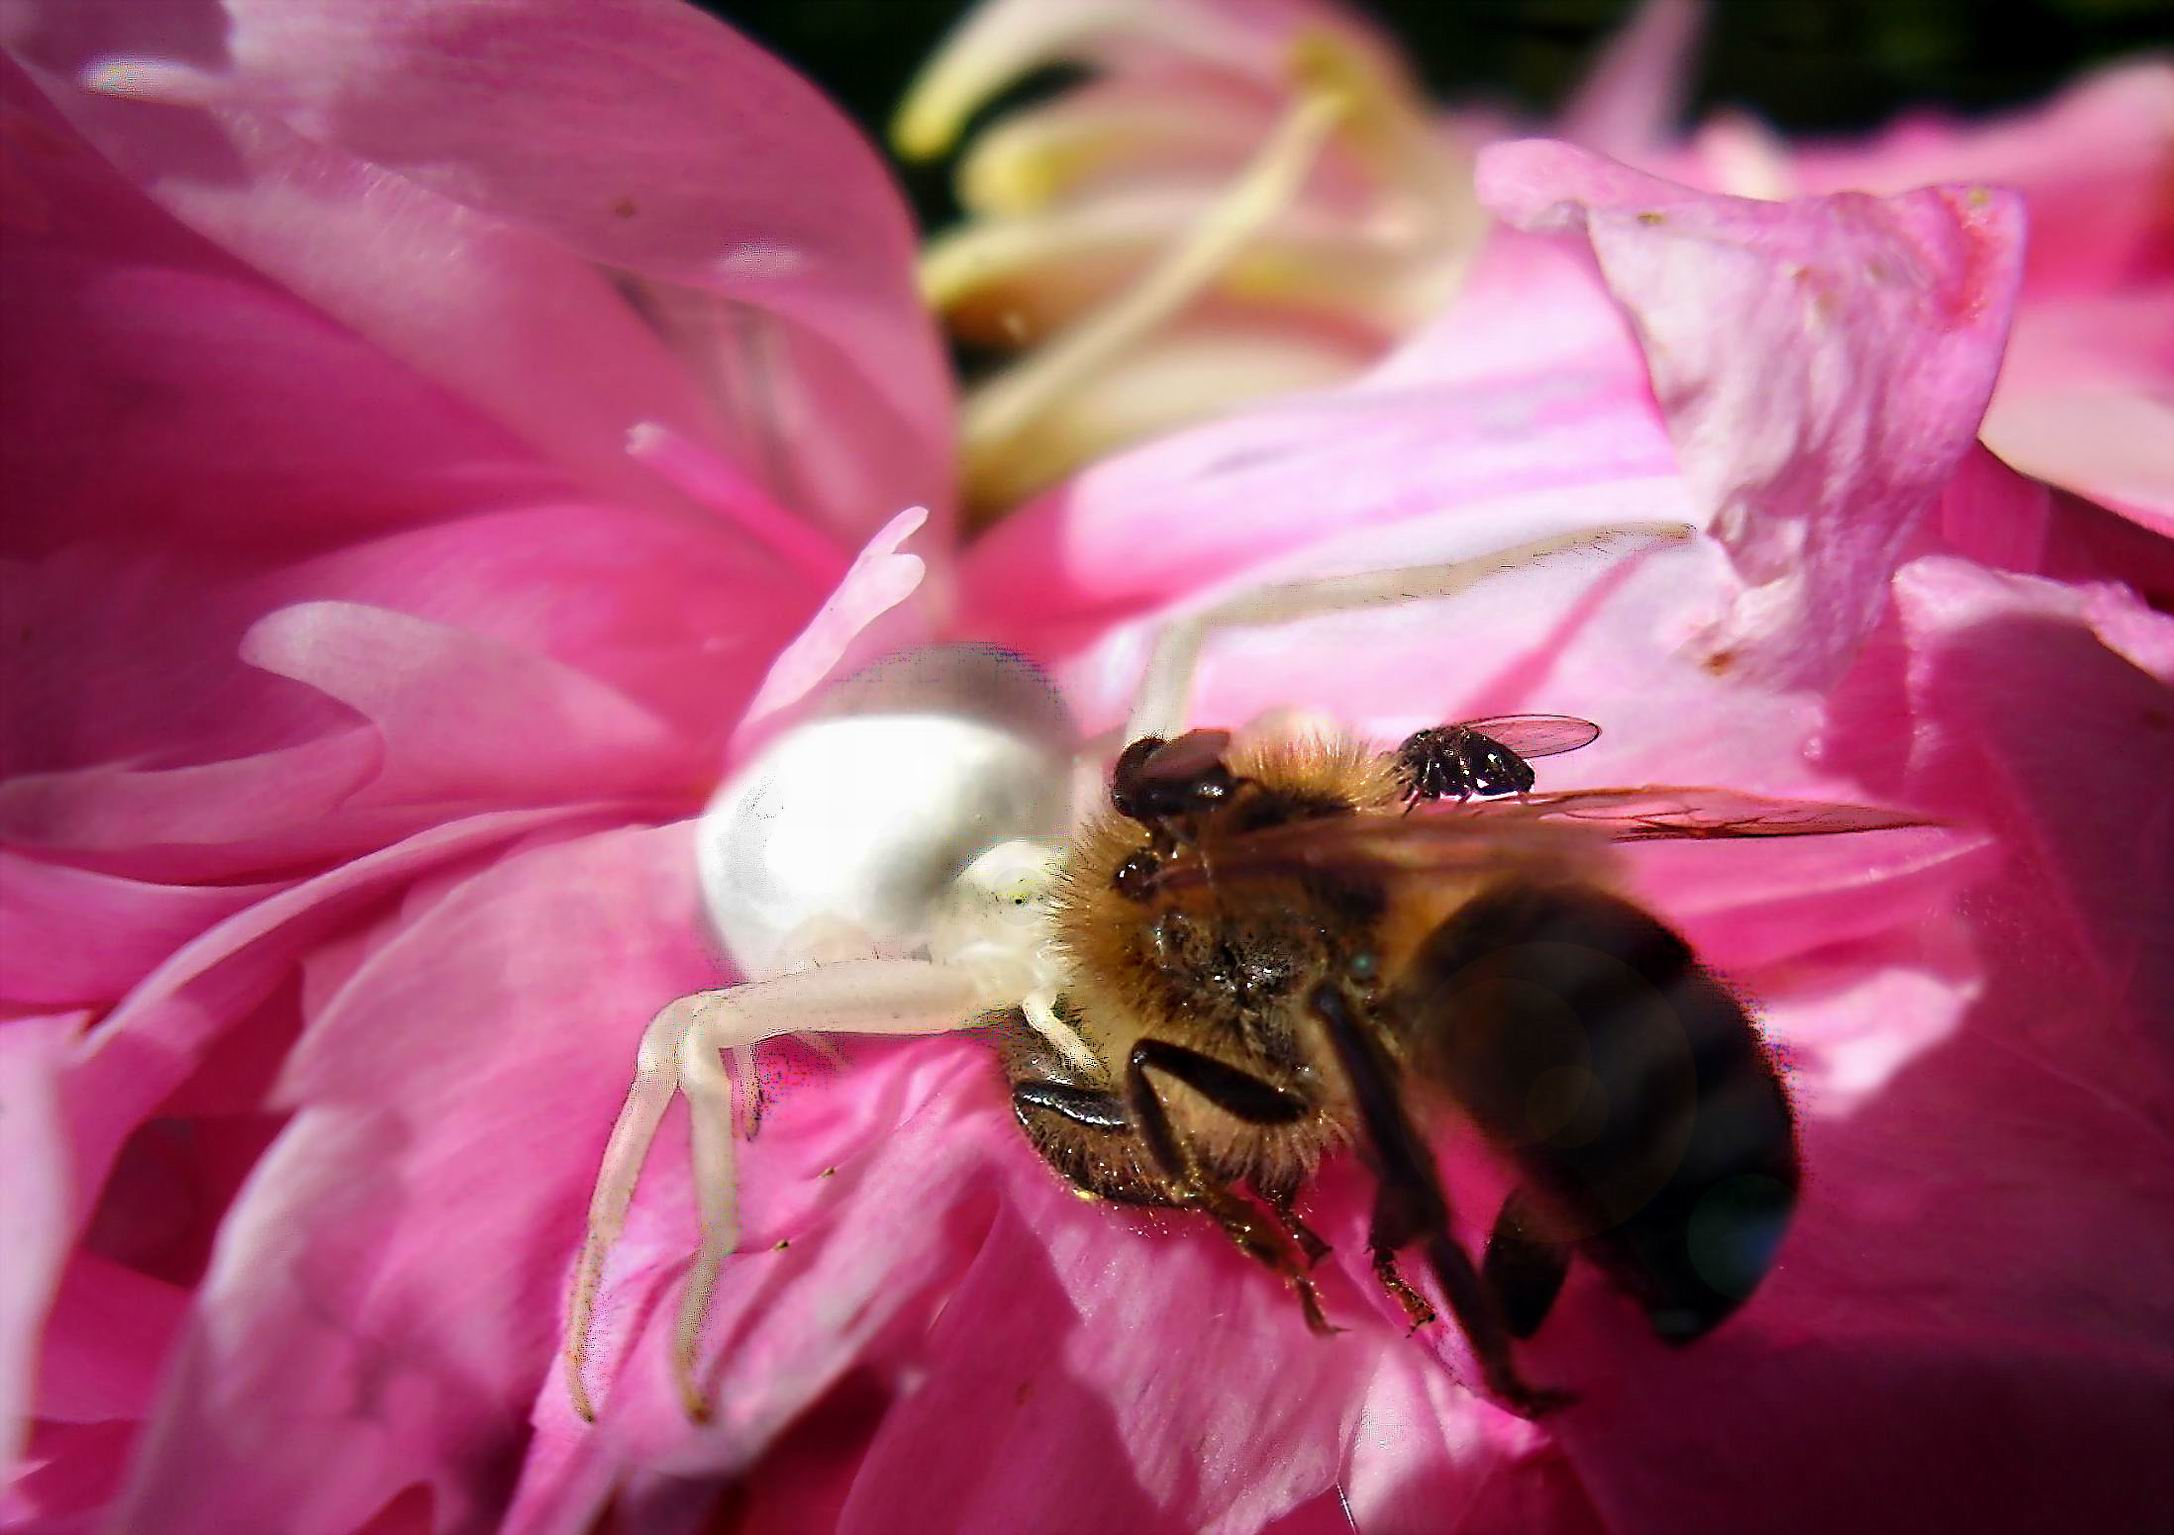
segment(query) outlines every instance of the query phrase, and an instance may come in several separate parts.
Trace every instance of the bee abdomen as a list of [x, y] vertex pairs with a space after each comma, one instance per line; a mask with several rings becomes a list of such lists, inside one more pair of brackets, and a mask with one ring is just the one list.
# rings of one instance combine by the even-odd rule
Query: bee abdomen
[[1695, 1339], [1735, 1310], [1764, 1277], [1795, 1202], [1798, 1170], [1791, 1108], [1744, 1005], [1699, 965], [1683, 940], [1643, 910], [1599, 889], [1580, 885], [1506, 884], [1481, 893], [1448, 918], [1421, 944], [1398, 989], [1397, 1012], [1410, 1037], [1415, 1068], [1450, 1091], [1488, 1137], [1519, 1163], [1548, 1211], [1555, 1238], [1585, 1254], [1644, 1306], [1655, 1331], [1674, 1342]]

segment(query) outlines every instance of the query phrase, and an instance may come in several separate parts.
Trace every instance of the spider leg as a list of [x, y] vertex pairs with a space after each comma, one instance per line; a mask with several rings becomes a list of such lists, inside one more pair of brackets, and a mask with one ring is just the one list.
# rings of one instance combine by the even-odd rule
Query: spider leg
[[1681, 523], [1642, 522], [1575, 530], [1444, 563], [1323, 578], [1255, 589], [1206, 610], [1173, 620], [1158, 637], [1124, 731], [1124, 744], [1148, 736], [1174, 737], [1184, 730], [1194, 673], [1204, 641], [1217, 631], [1233, 628], [1271, 626], [1317, 616], [1404, 601], [1440, 599], [1464, 591], [1491, 576], [1569, 553], [1598, 551], [1619, 538], [1683, 539], [1694, 530]]
[[[698, 1248], [685, 1283], [671, 1347], [675, 1378], [687, 1416], [698, 1423], [709, 1418], [709, 1407], [695, 1378], [695, 1355], [702, 1323], [723, 1262], [738, 1244], [738, 1214], [732, 1114], [732, 1084], [719, 1056], [723, 1040], [710, 1037], [712, 1026], [691, 1028], [680, 1042], [680, 1087], [689, 1104], [694, 1188], [701, 1232]], [[735, 1040], [730, 1045], [736, 1054], [748, 1046]]]
[[594, 1412], [584, 1379], [591, 1322], [605, 1258], [622, 1228], [644, 1158], [679, 1081], [678, 1050], [707, 994], [699, 994], [668, 1003], [646, 1027], [638, 1053], [636, 1075], [608, 1140], [589, 1207], [585, 1240], [577, 1262], [565, 1338], [566, 1377], [574, 1408], [584, 1420], [593, 1420]]
[[565, 1340], [567, 1382], [577, 1413], [594, 1417], [585, 1377], [590, 1331], [605, 1258], [621, 1229], [643, 1160], [674, 1089], [685, 1089], [692, 1109], [694, 1170], [702, 1236], [675, 1337], [675, 1365], [691, 1417], [707, 1412], [693, 1381], [693, 1357], [701, 1320], [723, 1259], [736, 1241], [731, 1084], [719, 1052], [793, 1032], [938, 1033], [972, 1025], [985, 1012], [1007, 1000], [975, 969], [920, 960], [863, 958], [682, 998], [663, 1009], [645, 1031], [635, 1079], [607, 1146], [590, 1208], [588, 1230], [577, 1265]]

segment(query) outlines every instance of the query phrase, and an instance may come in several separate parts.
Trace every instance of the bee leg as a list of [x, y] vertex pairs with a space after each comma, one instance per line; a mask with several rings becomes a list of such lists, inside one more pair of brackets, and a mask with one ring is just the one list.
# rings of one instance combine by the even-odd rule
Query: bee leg
[[1210, 609], [1172, 621], [1158, 636], [1125, 730], [1126, 743], [1149, 735], [1173, 738], [1184, 731], [1193, 674], [1203, 642], [1216, 630], [1241, 627], [1270, 626], [1337, 612], [1369, 608], [1395, 602], [1447, 598], [1499, 573], [1534, 564], [1564, 553], [1604, 551], [1612, 539], [1682, 540], [1695, 531], [1682, 523], [1636, 523], [1576, 530], [1445, 563], [1362, 573], [1259, 588]]
[[1014, 1082], [1012, 1096], [1015, 1115], [1025, 1127], [1033, 1113], [1050, 1111], [1076, 1124], [1093, 1129], [1117, 1132], [1130, 1132], [1131, 1123], [1122, 1100], [1109, 1093], [1065, 1083], [1040, 1080]]
[[1379, 1186], [1373, 1219], [1372, 1246], [1393, 1253], [1414, 1242], [1422, 1241], [1437, 1284], [1472, 1348], [1488, 1389], [1501, 1401], [1527, 1416], [1538, 1416], [1568, 1402], [1567, 1394], [1530, 1387], [1518, 1375], [1505, 1322], [1452, 1229], [1450, 1209], [1431, 1155], [1404, 1108], [1393, 1067], [1380, 1043], [1355, 1015], [1343, 993], [1332, 985], [1321, 985], [1312, 993], [1312, 1004], [1349, 1079], [1365, 1134], [1365, 1143]]
[[1565, 1281], [1571, 1249], [1547, 1236], [1545, 1222], [1530, 1191], [1520, 1186], [1508, 1195], [1499, 1211], [1482, 1260], [1481, 1278], [1504, 1318], [1509, 1335], [1520, 1340], [1531, 1337], [1545, 1319]]
[[1283, 1225], [1287, 1233], [1305, 1254], [1310, 1267], [1331, 1251], [1329, 1244], [1310, 1228], [1295, 1211], [1296, 1184], [1273, 1184], [1257, 1191]]
[[1383, 1240], [1378, 1226], [1370, 1236], [1370, 1253], [1373, 1271], [1378, 1282], [1404, 1309], [1412, 1332], [1435, 1321], [1438, 1315], [1434, 1307], [1404, 1279], [1397, 1265], [1395, 1248]]
[[1273, 1083], [1214, 1058], [1165, 1041], [1145, 1039], [1133, 1048], [1126, 1077], [1126, 1102], [1134, 1125], [1156, 1163], [1174, 1184], [1175, 1203], [1210, 1215], [1241, 1249], [1282, 1276], [1297, 1295], [1310, 1330], [1322, 1336], [1332, 1332], [1312, 1282], [1305, 1276], [1306, 1256], [1297, 1239], [1204, 1169], [1192, 1148], [1176, 1134], [1154, 1077], [1161, 1075], [1195, 1090], [1223, 1111], [1250, 1125], [1269, 1126], [1295, 1123], [1312, 1111], [1305, 1100]]

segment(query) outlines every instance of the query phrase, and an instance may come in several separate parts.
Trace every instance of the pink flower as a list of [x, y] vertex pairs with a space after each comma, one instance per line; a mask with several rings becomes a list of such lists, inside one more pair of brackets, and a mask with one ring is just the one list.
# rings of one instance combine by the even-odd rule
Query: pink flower
[[[357, 1529], [411, 1488], [442, 1526], [487, 1524], [503, 1501], [563, 1289], [565, 1234], [627, 1058], [617, 1021], [706, 976], [683, 837], [649, 829], [700, 806], [742, 710], [873, 530], [915, 501], [946, 507], [952, 420], [943, 358], [910, 283], [911, 226], [874, 155], [804, 82], [694, 10], [640, 3], [462, 6], [328, 4], [11, 8], [0, 151], [6, 183], [8, 716], [4, 752], [6, 1077], [11, 1171], [0, 1407], [23, 1463], [6, 1496], [11, 1526], [171, 1528]], [[553, 941], [569, 900], [596, 898], [612, 914]], [[364, 1001], [388, 972], [430, 1004]]]
[[[1778, 1271], [1724, 1331], [1675, 1354], [1586, 1272], [1524, 1357], [1581, 1403], [1533, 1425], [1479, 1397], [1454, 1330], [1407, 1337], [1364, 1273], [1360, 1170], [1335, 1162], [1308, 1198], [1339, 1338], [1310, 1338], [1279, 1285], [1192, 1221], [1137, 1222], [1073, 1199], [1016, 1135], [984, 1047], [961, 1039], [860, 1044], [840, 1076], [782, 1046], [763, 1134], [743, 1151], [744, 1232], [704, 1335], [718, 1421], [690, 1425], [671, 1388], [664, 1341], [693, 1240], [683, 1125], [670, 1118], [606, 1280], [597, 1425], [575, 1420], [553, 1357], [583, 1199], [643, 1021], [672, 996], [725, 979], [704, 947], [690, 822], [741, 723], [916, 632], [907, 500], [940, 496], [941, 379], [903, 298], [904, 227], [873, 168], [795, 81], [708, 22], [659, 7], [449, 10], [379, 3], [319, 10], [239, 8], [225, 37], [96, 38], [69, 12], [14, 40], [37, 73], [11, 82], [5, 164], [44, 236], [0, 242], [43, 416], [8, 424], [25, 485], [7, 768], [10, 1026], [0, 1036], [12, 1245], [0, 1309], [0, 1388], [37, 1420], [7, 1512], [25, 1528], [377, 1530], [664, 1528], [1606, 1530], [2146, 1528], [2174, 1499], [2155, 1439], [2174, 1390], [2167, 1015], [2172, 627], [2102, 566], [2008, 537], [2043, 491], [1972, 448], [2021, 272], [2017, 200], [1979, 187], [1752, 205], [1689, 191], [1554, 144], [1507, 144], [1482, 159], [1478, 185], [1505, 221], [1460, 301], [1352, 386], [1288, 399], [1093, 467], [963, 554], [954, 630], [1040, 659], [1090, 732], [1118, 723], [1160, 620], [1255, 583], [1442, 560], [1561, 530], [1682, 519], [1714, 535], [1651, 553], [1553, 563], [1435, 602], [1223, 637], [1208, 650], [1194, 717], [1234, 723], [1274, 704], [1328, 707], [1369, 734], [1522, 706], [1588, 714], [1609, 732], [1550, 782], [1679, 780], [1921, 807], [1944, 827], [1874, 838], [1643, 849], [1639, 890], [1760, 1002], [1803, 1111], [1807, 1194]], [[655, 338], [713, 338], [731, 315], [775, 341], [784, 372], [692, 374]], [[1442, 1148], [1465, 1220], [1485, 1224], [1488, 1168], [1467, 1146]], [[652, 208], [666, 215], [656, 247], [614, 244]]]

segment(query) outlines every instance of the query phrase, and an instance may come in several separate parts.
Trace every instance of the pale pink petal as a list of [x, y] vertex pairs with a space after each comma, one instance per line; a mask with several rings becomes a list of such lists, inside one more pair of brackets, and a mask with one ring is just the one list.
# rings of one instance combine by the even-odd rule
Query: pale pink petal
[[384, 746], [390, 771], [370, 789], [387, 800], [500, 796], [515, 802], [589, 794], [613, 795], [643, 787], [685, 765], [684, 746], [657, 717], [573, 669], [462, 630], [363, 604], [329, 601], [283, 607], [260, 620], [244, 635], [239, 653], [247, 663], [312, 686], [371, 720]]
[[1600, 152], [1628, 158], [1656, 149], [1675, 133], [1689, 94], [1691, 69], [1705, 15], [1697, 0], [1643, 0], [1557, 115], [1557, 130], [1562, 138]]
[[924, 528], [928, 520], [927, 508], [911, 507], [891, 519], [862, 550], [805, 629], [777, 656], [742, 717], [741, 732], [808, 696], [826, 680], [841, 676], [851, 660], [870, 661], [880, 649], [900, 650], [927, 633], [911, 610], [889, 624], [883, 621], [920, 590], [928, 563], [918, 554], [902, 552], [902, 546]]
[[2174, 277], [2174, 216], [2164, 190], [2174, 172], [2174, 62], [2147, 59], [2115, 66], [2085, 78], [2044, 106], [1979, 123], [1918, 111], [1865, 142], [1789, 145], [1747, 121], [1725, 120], [1708, 125], [1674, 169], [1731, 190], [1781, 197], [1855, 190], [1892, 195], [1937, 182], [2000, 184], [2022, 193], [2031, 222], [2015, 328], [1984, 428], [1985, 440], [2012, 463], [2164, 532], [2174, 523], [2174, 466], [2162, 444], [2173, 434], [2167, 381], [2174, 373], [2169, 284]]
[[1533, 141], [1484, 150], [1478, 174], [1482, 200], [1518, 228], [1582, 234], [1591, 244], [1603, 277], [1638, 329], [1656, 394], [1682, 458], [1685, 478], [1749, 587], [1709, 648], [1777, 678], [1831, 677], [1881, 612], [1887, 578], [1911, 533], [1970, 444], [1993, 384], [2021, 266], [2021, 207], [2015, 196], [1981, 187], [1942, 187], [1881, 200], [1853, 194], [1776, 204], [1704, 195], [1558, 144]]
[[0, 1186], [0, 1247], [8, 1256], [0, 1266], [0, 1463], [12, 1466], [24, 1446], [36, 1396], [39, 1339], [67, 1251], [69, 1238], [68, 1154], [58, 1081], [69, 1042], [84, 1020], [80, 1015], [17, 1019], [0, 1025], [0, 1165], [8, 1171]]
[[1459, 1535], [1600, 1535], [1604, 1528], [1569, 1462], [1544, 1434], [1510, 1424], [1452, 1379], [1406, 1339], [1382, 1352], [1350, 1428], [1345, 1470], [1335, 1492], [1342, 1501], [1334, 1519], [1309, 1527], [1324, 1535], [1437, 1528], [1458, 1530]]
[[2174, 281], [2151, 287], [2090, 298], [2074, 298], [2021, 308], [1983, 428], [1983, 441], [2008, 464], [2116, 510], [2162, 537], [2174, 538]]

